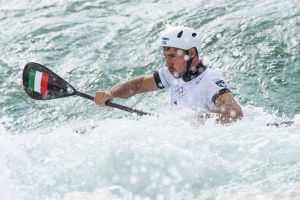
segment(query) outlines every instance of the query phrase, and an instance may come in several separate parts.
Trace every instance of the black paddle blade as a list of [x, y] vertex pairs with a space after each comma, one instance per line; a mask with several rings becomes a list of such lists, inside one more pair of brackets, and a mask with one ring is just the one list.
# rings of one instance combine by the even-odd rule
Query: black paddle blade
[[31, 62], [25, 65], [23, 72], [23, 86], [26, 93], [32, 98], [36, 100], [48, 100], [53, 99], [70, 96], [74, 95], [76, 90], [68, 83], [63, 79], [53, 72], [44, 66], [37, 63]]

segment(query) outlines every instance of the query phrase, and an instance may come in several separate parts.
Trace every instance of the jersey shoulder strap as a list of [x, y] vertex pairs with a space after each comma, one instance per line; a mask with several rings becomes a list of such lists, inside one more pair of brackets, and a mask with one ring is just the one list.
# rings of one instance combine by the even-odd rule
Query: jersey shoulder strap
[[164, 89], [165, 87], [163, 85], [159, 75], [158, 71], [155, 71], [153, 74], [154, 79], [158, 88], [160, 89]]

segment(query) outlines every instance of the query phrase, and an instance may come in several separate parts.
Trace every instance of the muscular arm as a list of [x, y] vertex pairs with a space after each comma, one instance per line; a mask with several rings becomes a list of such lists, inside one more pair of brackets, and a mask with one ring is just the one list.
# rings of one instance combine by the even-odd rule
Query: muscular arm
[[157, 90], [158, 88], [155, 81], [153, 74], [149, 74], [151, 75], [147, 75], [136, 78], [117, 85], [110, 89], [103, 91], [96, 92], [95, 98], [94, 99], [95, 103], [101, 106], [105, 106], [107, 101], [109, 101], [116, 97], [123, 98], [127, 98], [134, 95], [138, 93], [142, 93], [144, 92]]
[[241, 108], [237, 101], [234, 98], [232, 94], [233, 93], [228, 92], [226, 93], [225, 93], [216, 98], [215, 103], [217, 106], [217, 108], [211, 112], [213, 113], [217, 113], [218, 115], [218, 120], [222, 123], [229, 123], [238, 119], [240, 119], [243, 117], [243, 113]]
[[117, 85], [110, 89], [109, 90], [111, 93], [113, 97], [126, 98], [130, 97], [138, 93], [141, 93], [150, 91], [154, 91], [158, 89], [154, 79], [153, 74], [148, 74], [150, 75], [147, 75], [135, 78], [127, 81], [123, 83]]

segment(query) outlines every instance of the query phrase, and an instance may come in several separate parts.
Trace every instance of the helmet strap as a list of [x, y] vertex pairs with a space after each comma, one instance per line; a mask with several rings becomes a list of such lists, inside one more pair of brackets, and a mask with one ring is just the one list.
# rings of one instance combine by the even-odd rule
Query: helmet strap
[[[191, 59], [191, 58], [186, 61], [187, 65], [186, 70], [182, 77], [182, 79], [186, 82], [187, 82], [193, 79], [201, 74], [205, 71], [206, 67], [202, 62], [201, 60], [200, 62], [195, 68], [191, 69], [191, 65], [194, 58]], [[187, 49], [185, 52], [186, 55], [189, 55], [189, 51]]]

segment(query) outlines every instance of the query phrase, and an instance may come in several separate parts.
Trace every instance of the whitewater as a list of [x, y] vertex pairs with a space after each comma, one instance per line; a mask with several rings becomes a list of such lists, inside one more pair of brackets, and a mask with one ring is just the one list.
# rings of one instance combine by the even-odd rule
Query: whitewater
[[[35, 0], [0, 0], [0, 196], [1, 200], [159, 200], [233, 200], [296, 200], [300, 199], [300, 52], [300, 1], [256, 0], [239, 1], [221, 0], [212, 1], [194, 0], [163, 1], [159, 0], [124, 0], [120, 1], [90, 0], [45, 1]], [[215, 119], [201, 120], [191, 110], [174, 109], [169, 106], [170, 91], [164, 90], [143, 94], [127, 99], [114, 99], [117, 103], [154, 114], [142, 117], [116, 109], [102, 108], [91, 101], [78, 97], [71, 97], [47, 101], [34, 101], [27, 96], [22, 87], [22, 70], [27, 62], [37, 62], [46, 66], [64, 78], [80, 91], [93, 95], [97, 92], [128, 79], [155, 71], [164, 63], [158, 41], [160, 33], [170, 25], [191, 26], [202, 34], [203, 46], [200, 56], [208, 67], [220, 71], [229, 83], [244, 112], [244, 118], [240, 121], [226, 125], [216, 124]], [[293, 121], [292, 125], [270, 126], [267, 123]]]

